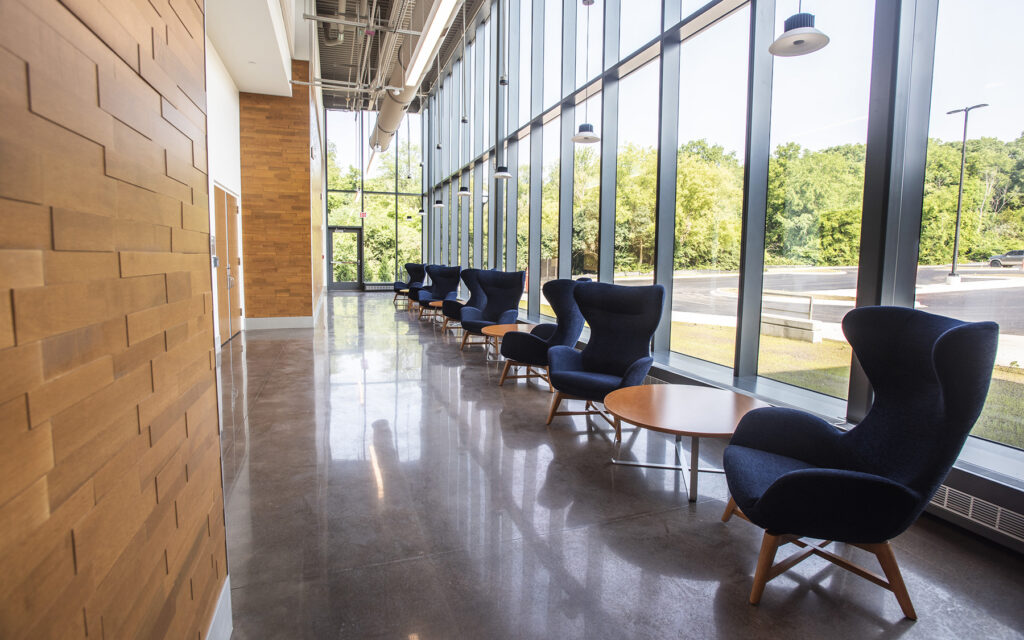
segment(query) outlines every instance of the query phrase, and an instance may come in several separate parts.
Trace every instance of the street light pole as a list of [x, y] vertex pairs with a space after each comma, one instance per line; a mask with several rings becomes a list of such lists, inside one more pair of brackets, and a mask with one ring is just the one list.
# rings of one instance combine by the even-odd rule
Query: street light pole
[[948, 111], [947, 115], [959, 113], [964, 113], [964, 122], [961, 153], [961, 161], [955, 229], [954, 243], [951, 270], [946, 279], [946, 284], [956, 284], [960, 282], [960, 277], [957, 271], [957, 265], [959, 245], [962, 206], [963, 184], [965, 169], [966, 146], [969, 112], [975, 109], [989, 106], [986, 102], [964, 108]]

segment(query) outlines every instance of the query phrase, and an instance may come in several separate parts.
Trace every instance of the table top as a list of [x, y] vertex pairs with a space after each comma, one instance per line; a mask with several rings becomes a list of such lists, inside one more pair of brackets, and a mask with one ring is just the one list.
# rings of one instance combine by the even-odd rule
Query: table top
[[502, 337], [509, 332], [518, 331], [528, 332], [537, 325], [524, 323], [519, 323], [515, 324], [503, 324], [491, 325], [483, 327], [481, 331], [484, 335]]
[[439, 308], [443, 306], [444, 301], [440, 300], [435, 300], [437, 301], [432, 301], [427, 304], [431, 307]]
[[606, 409], [614, 416], [626, 422], [645, 428], [669, 434], [702, 437], [731, 437], [740, 419], [750, 410], [771, 405], [750, 397], [727, 390], [693, 385], [671, 384], [652, 384], [624, 388], [614, 391], [606, 396], [604, 403]]

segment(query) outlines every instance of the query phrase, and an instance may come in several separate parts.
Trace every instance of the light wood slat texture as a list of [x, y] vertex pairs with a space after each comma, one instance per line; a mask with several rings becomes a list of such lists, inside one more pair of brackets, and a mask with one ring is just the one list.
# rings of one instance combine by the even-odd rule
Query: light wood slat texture
[[226, 561], [213, 352], [214, 345], [206, 165], [203, 5], [192, 0], [0, 0], [0, 271], [0, 638], [204, 638], [226, 570]]
[[[295, 86], [292, 98], [244, 93], [240, 93], [240, 114], [243, 268], [245, 295], [245, 316], [255, 318], [310, 316], [313, 311], [313, 283], [311, 275], [311, 169], [309, 92]], [[308, 62], [292, 61], [292, 77], [302, 81], [308, 80]]]

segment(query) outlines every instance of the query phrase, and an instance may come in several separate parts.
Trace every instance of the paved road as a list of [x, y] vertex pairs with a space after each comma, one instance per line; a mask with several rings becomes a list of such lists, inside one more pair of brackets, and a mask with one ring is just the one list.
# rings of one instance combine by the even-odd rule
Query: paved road
[[[918, 274], [918, 285], [927, 289], [916, 296], [920, 309], [969, 321], [996, 320], [1004, 333], [1024, 334], [1024, 276], [1018, 271], [985, 267], [968, 267], [963, 270], [963, 286], [944, 293], [941, 287], [928, 285], [943, 285], [949, 267], [920, 267]], [[738, 276], [734, 273], [705, 275], [680, 275], [674, 279], [673, 311], [735, 316]], [[851, 295], [856, 285], [856, 269], [852, 267], [811, 269], [771, 268], [765, 276], [764, 289], [800, 293], [809, 291]], [[826, 322], [838, 322], [853, 305], [851, 301], [830, 301], [815, 298], [814, 319]], [[1020, 283], [1018, 288], [983, 288], [989, 284], [1007, 278]], [[805, 302], [781, 305], [795, 312], [807, 306]]]

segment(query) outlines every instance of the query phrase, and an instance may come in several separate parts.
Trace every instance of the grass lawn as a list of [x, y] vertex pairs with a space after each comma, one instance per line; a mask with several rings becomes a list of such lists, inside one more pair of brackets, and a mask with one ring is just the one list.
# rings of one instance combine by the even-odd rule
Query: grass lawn
[[[829, 340], [816, 344], [783, 338], [762, 335], [760, 339], [759, 374], [769, 378], [844, 399], [848, 396], [849, 368], [852, 351], [848, 343]], [[986, 405], [971, 434], [1024, 449], [1024, 368], [996, 366]], [[734, 328], [673, 322], [671, 342], [674, 351], [731, 367], [734, 355]]]

